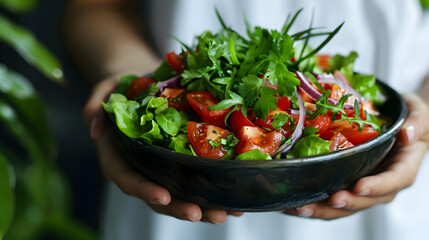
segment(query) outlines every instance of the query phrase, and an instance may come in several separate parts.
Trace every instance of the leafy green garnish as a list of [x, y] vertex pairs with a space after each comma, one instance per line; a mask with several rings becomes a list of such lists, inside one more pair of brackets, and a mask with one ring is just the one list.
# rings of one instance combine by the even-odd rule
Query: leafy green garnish
[[272, 159], [270, 155], [268, 154], [264, 154], [259, 150], [261, 149], [253, 149], [253, 150], [246, 152], [245, 152], [241, 154], [236, 157], [237, 160], [270, 160]]
[[222, 145], [222, 149], [226, 151], [228, 151], [232, 149], [237, 145], [239, 141], [234, 135], [235, 134], [230, 134], [225, 138], [219, 138], [216, 142], [212, 140], [210, 140], [208, 141], [210, 145], [214, 148]]
[[181, 125], [181, 119], [180, 115], [176, 109], [170, 107], [155, 116], [156, 121], [157, 121], [160, 126], [168, 135], [172, 136], [176, 136], [179, 132]]
[[326, 141], [322, 139], [315, 135], [312, 135], [301, 138], [292, 149], [291, 151], [290, 151], [286, 154], [287, 158], [307, 157], [312, 156], [320, 155], [330, 153], [329, 146], [330, 148], [331, 143], [330, 141]]
[[270, 125], [276, 129], [279, 129], [283, 127], [283, 125], [290, 121], [294, 122], [294, 119], [290, 116], [286, 114], [283, 113], [273, 114], [273, 120]]

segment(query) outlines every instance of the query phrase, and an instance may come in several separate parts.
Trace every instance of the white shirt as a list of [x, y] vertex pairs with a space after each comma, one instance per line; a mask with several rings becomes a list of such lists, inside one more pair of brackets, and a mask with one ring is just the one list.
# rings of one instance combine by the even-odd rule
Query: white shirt
[[[303, 13], [290, 32], [294, 32], [308, 28], [312, 10], [315, 11], [314, 26], [325, 26], [332, 30], [345, 20], [346, 22], [342, 29], [322, 51], [329, 54], [347, 54], [354, 49], [360, 55], [355, 66], [358, 72], [373, 74], [388, 83], [400, 92], [415, 91], [423, 78], [429, 71], [429, 15], [423, 13], [417, 0], [281, 0], [248, 1], [242, 0], [233, 1], [229, 0], [186, 0], [180, 1], [158, 0], [149, 3], [142, 13], [148, 23], [151, 39], [160, 54], [180, 50], [180, 45], [169, 37], [170, 33], [190, 45], [195, 41], [194, 36], [208, 29], [215, 31], [221, 27], [217, 20], [214, 10], [215, 5], [223, 17], [227, 25], [245, 35], [245, 28], [242, 11], [246, 12], [249, 23], [267, 28], [280, 29], [289, 13], [294, 14], [297, 10], [304, 7]], [[392, 203], [375, 207], [338, 220], [328, 221], [290, 216], [275, 212], [263, 213], [246, 213], [241, 217], [229, 217], [225, 224], [217, 225], [202, 223], [191, 223], [155, 213], [141, 200], [127, 196], [111, 183], [108, 188], [102, 221], [103, 239], [192, 240], [216, 240], [220, 239], [233, 240], [274, 239], [385, 240], [418, 240], [429, 239], [429, 162], [424, 159], [414, 186], [400, 192]]]

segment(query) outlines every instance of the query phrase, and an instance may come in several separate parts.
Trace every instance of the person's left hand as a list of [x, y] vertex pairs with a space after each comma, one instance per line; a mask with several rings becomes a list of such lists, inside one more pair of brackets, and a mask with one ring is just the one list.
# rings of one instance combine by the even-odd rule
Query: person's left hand
[[359, 179], [352, 189], [340, 191], [334, 194], [327, 200], [307, 205], [296, 209], [291, 209], [284, 212], [287, 214], [314, 218], [327, 219], [334, 219], [351, 215], [358, 211], [366, 209], [376, 205], [391, 202], [395, 197], [398, 192], [412, 185], [416, 177], [420, 165], [429, 145], [429, 108], [420, 97], [414, 94], [408, 94], [403, 96], [405, 98], [409, 111], [409, 115], [399, 134], [399, 142], [394, 146], [392, 151], [376, 171], [378, 174]]

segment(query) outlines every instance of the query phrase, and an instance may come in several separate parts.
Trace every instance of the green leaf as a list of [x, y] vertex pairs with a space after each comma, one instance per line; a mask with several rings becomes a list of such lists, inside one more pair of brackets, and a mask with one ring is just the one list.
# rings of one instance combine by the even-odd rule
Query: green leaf
[[181, 127], [181, 117], [177, 110], [173, 108], [169, 107], [158, 115], [155, 115], [155, 118], [162, 130], [166, 133], [171, 136], [175, 136], [178, 134]]
[[[15, 72], [8, 70], [5, 66], [0, 64], [0, 99], [4, 99], [7, 103], [13, 107], [14, 111], [19, 116], [23, 124], [27, 126], [27, 132], [32, 134], [38, 146], [42, 151], [46, 159], [53, 159], [57, 153], [57, 147], [50, 129], [47, 122], [44, 104], [29, 81], [23, 76]], [[18, 137], [20, 138], [25, 136], [25, 135]]]
[[59, 62], [46, 47], [39, 43], [35, 36], [25, 28], [16, 25], [0, 14], [0, 40], [6, 44], [10, 45], [16, 51], [30, 64], [37, 69], [43, 74], [47, 77], [56, 82], [62, 84], [66, 84], [61, 66]]
[[151, 98], [146, 108], [149, 110], [150, 109], [154, 109], [154, 111], [155, 115], [156, 115], [162, 112], [168, 108], [168, 100], [167, 98], [159, 97], [153, 97], [155, 98]]
[[172, 137], [171, 140], [171, 144], [170, 142], [169, 148], [172, 149], [177, 152], [186, 154], [191, 155], [193, 155], [191, 151], [189, 149], [189, 140], [187, 134], [178, 134], [176, 137]]
[[257, 99], [259, 95], [260, 88], [264, 85], [264, 80], [257, 77], [257, 76], [253, 75], [249, 75], [247, 76], [242, 78], [242, 83], [239, 84], [238, 93], [243, 97], [245, 102], [247, 106], [252, 106]]
[[346, 79], [350, 81], [353, 77], [354, 73], [353, 68], [355, 60], [358, 58], [358, 54], [354, 51], [353, 51], [347, 56], [343, 56], [339, 54], [336, 55], [329, 59], [329, 63], [330, 69], [328, 69], [328, 72], [332, 73], [336, 70], [342, 71], [340, 72], [343, 73], [346, 78]]
[[273, 120], [270, 125], [276, 129], [278, 129], [282, 128], [284, 124], [291, 120], [293, 121], [293, 118], [290, 116], [286, 114], [282, 113], [278, 113], [278, 114], [273, 115]]
[[253, 109], [254, 112], [257, 118], [262, 118], [264, 122], [267, 116], [271, 108], [272, 112], [273, 111], [277, 109], [277, 97], [276, 99], [277, 92], [273, 89], [272, 88], [263, 86], [261, 89], [260, 97], [258, 99], [255, 103]]
[[14, 211], [15, 204], [13, 188], [14, 188], [14, 182], [15, 182], [13, 170], [7, 159], [0, 152], [0, 212], [0, 239], [2, 239], [6, 232], [12, 220]]
[[422, 4], [423, 9], [427, 9], [425, 10], [429, 9], [429, 0], [420, 0], [421, 6]]
[[337, 34], [344, 24], [344, 22], [340, 24], [335, 30], [331, 32], [323, 42], [311, 52], [303, 57], [297, 61], [296, 60], [295, 65], [299, 65], [301, 62], [310, 57], [316, 54], [328, 43], [329, 43], [332, 38]]
[[331, 143], [330, 141], [326, 141], [314, 135], [310, 135], [302, 138], [298, 141], [292, 149], [292, 150], [287, 153], [287, 158], [293, 158], [306, 157], [320, 155], [330, 153], [329, 146], [330, 148]]
[[309, 126], [304, 128], [303, 137], [309, 136], [317, 134], [318, 131], [320, 131], [316, 128], [312, 126]]
[[290, 97], [295, 96], [296, 88], [296, 86], [300, 85], [300, 81], [296, 77], [295, 73], [291, 72], [287, 69], [286, 65], [282, 63], [277, 63], [272, 71], [272, 72], [269, 77], [271, 84], [276, 83], [277, 85], [277, 90], [280, 96], [288, 96]]
[[28, 12], [34, 9], [36, 5], [37, 5], [39, 1], [37, 0], [0, 0], [0, 5], [12, 12], [17, 13], [23, 13]]
[[146, 129], [144, 133], [139, 137], [140, 139], [145, 140], [150, 144], [157, 143], [155, 142], [164, 140], [164, 138], [163, 134], [162, 134], [158, 124], [153, 120], [150, 123], [143, 127], [147, 128]]
[[244, 101], [242, 97], [239, 95], [231, 91], [227, 90], [226, 93], [228, 97], [228, 98], [221, 101], [218, 104], [208, 107], [209, 110], [218, 110], [227, 109], [235, 105], [239, 104], [244, 105]]
[[161, 65], [154, 71], [154, 78], [159, 81], [163, 81], [171, 78], [177, 75], [177, 74], [171, 67], [168, 63], [167, 61], [163, 61]]
[[118, 127], [123, 133], [129, 137], [133, 138], [137, 138], [141, 136], [146, 130], [143, 126], [140, 125], [140, 114], [137, 112], [140, 108], [140, 104], [134, 101], [129, 100], [127, 101], [117, 101], [112, 104], [112, 108], [116, 119], [116, 123]]
[[253, 150], [246, 152], [245, 152], [241, 154], [236, 157], [236, 160], [270, 160], [272, 159], [269, 154], [264, 154], [259, 150], [261, 149], [253, 149]]
[[364, 98], [372, 100], [374, 104], [379, 105], [383, 103], [383, 99], [382, 101], [381, 97], [383, 94], [380, 87], [379, 86], [376, 82], [376, 79], [374, 75], [355, 74], [349, 81], [353, 88], [360, 93], [361, 93]]
[[117, 101], [127, 101], [127, 98], [123, 95], [119, 93], [112, 93], [109, 97], [108, 102], [106, 103], [102, 102], [102, 104], [106, 112], [110, 113], [114, 113], [113, 112], [112, 104]]

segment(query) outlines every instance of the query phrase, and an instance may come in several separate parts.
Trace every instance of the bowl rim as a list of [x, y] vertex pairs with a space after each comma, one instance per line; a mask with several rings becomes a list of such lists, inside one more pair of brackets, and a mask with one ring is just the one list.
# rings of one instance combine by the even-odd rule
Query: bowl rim
[[386, 132], [369, 141], [350, 148], [332, 152], [327, 154], [298, 158], [286, 158], [267, 160], [254, 160], [216, 159], [184, 154], [170, 149], [155, 145], [148, 144], [133, 138], [128, 137], [119, 130], [115, 124], [113, 124], [120, 133], [128, 139], [137, 144], [141, 144], [150, 149], [157, 151], [165, 151], [181, 157], [169, 159], [173, 161], [182, 161], [183, 163], [206, 164], [227, 167], [260, 166], [278, 166], [304, 164], [310, 164], [338, 159], [340, 157], [350, 155], [358, 151], [362, 151], [368, 149], [373, 145], [388, 138], [392, 137], [392, 134], [398, 131], [400, 127], [404, 124], [407, 111], [407, 107], [405, 101], [399, 93], [385, 83], [377, 79], [377, 83], [381, 85], [383, 89], [385, 89], [392, 93], [394, 98], [400, 101], [400, 112], [398, 118]]

